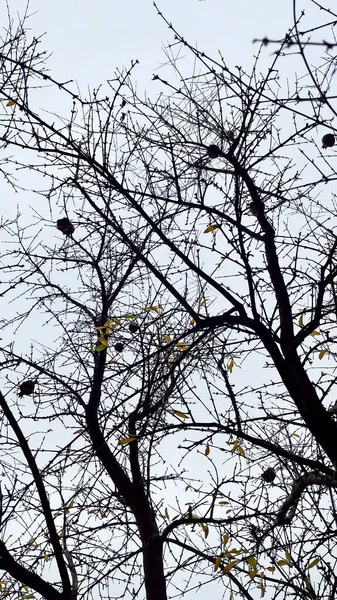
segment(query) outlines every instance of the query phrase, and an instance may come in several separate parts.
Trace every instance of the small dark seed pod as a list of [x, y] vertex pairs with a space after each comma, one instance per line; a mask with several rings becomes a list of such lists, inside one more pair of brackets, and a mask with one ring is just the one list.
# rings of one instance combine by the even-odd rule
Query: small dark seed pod
[[265, 482], [270, 483], [271, 483], [275, 480], [276, 474], [275, 470], [271, 468], [267, 468], [261, 475], [261, 477]]
[[221, 155], [221, 151], [218, 146], [214, 145], [210, 145], [207, 150], [207, 153], [210, 158], [216, 158], [220, 156]]
[[138, 331], [139, 327], [137, 323], [130, 323], [129, 327], [129, 331], [132, 333], [136, 333]]
[[117, 352], [122, 352], [124, 349], [124, 344], [121, 342], [117, 342], [114, 347]]
[[27, 395], [31, 395], [34, 391], [36, 381], [28, 380], [23, 382], [22, 382], [19, 387], [20, 389], [19, 397], [20, 397]]
[[333, 134], [329, 133], [330, 134], [325, 134], [322, 138], [322, 148], [324, 149], [329, 148], [334, 146], [335, 142], [335, 137]]
[[63, 219], [58, 219], [56, 225], [58, 230], [62, 232], [64, 235], [69, 236], [73, 234], [75, 230], [75, 228], [68, 218], [61, 218]]

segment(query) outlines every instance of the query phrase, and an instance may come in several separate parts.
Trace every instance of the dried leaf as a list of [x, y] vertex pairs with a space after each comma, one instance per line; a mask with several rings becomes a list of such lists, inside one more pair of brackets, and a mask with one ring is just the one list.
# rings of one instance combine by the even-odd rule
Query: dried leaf
[[238, 560], [234, 560], [229, 563], [224, 567], [222, 572], [223, 574], [227, 574], [239, 561]]
[[180, 418], [185, 419], [189, 418], [189, 415], [187, 415], [184, 413], [178, 410], [174, 410], [172, 411], [174, 415], [178, 416]]
[[181, 343], [177, 343], [176, 345], [175, 343], [175, 347], [179, 350], [180, 350], [184, 351], [187, 350], [188, 347], [185, 344]]
[[229, 539], [229, 535], [227, 532], [225, 535], [224, 533], [223, 540], [223, 544], [226, 545], [228, 543]]
[[137, 437], [129, 437], [127, 438], [123, 438], [118, 441], [118, 445], [125, 445], [129, 444], [134, 441], [137, 440]]
[[231, 374], [233, 369], [234, 363], [233, 359], [232, 358], [231, 360], [227, 365], [227, 369]]
[[312, 333], [311, 331], [311, 335], [315, 336], [320, 335], [320, 332], [316, 330], [315, 329]]
[[326, 350], [322, 349], [319, 353], [319, 359], [321, 360], [324, 356], [326, 354]]
[[298, 320], [298, 323], [299, 327], [303, 327], [303, 315], [301, 315]]
[[278, 561], [277, 562], [278, 566], [283, 566], [288, 565], [289, 567], [289, 561], [282, 559]]
[[215, 561], [214, 566], [214, 571], [215, 573], [218, 569], [220, 565], [221, 561], [221, 556], [218, 556]]
[[220, 226], [221, 225], [213, 224], [215, 225], [211, 225], [207, 227], [204, 231], [204, 233], [207, 233], [212, 232], [219, 228]]
[[154, 306], [148, 306], [144, 308], [146, 309], [145, 310], [149, 311], [153, 311], [157, 313], [158, 315], [159, 310], [158, 312], [158, 307]]
[[210, 452], [210, 446], [208, 442], [207, 442], [205, 451], [205, 455], [208, 456]]
[[317, 565], [320, 561], [320, 558], [318, 557], [316, 558], [308, 564], [307, 568], [310, 569]]
[[252, 556], [251, 556], [246, 559], [247, 563], [251, 566], [253, 570], [256, 570], [257, 564], [256, 559]]
[[6, 105], [7, 107], [11, 107], [11, 106], [15, 105], [15, 101], [13, 100], [9, 100]]

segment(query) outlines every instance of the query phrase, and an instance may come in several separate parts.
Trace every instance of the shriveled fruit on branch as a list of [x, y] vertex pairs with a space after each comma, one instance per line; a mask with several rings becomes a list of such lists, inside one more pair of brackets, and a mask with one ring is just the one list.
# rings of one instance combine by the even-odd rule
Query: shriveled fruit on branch
[[210, 145], [207, 150], [207, 153], [210, 158], [216, 158], [220, 156], [221, 155], [221, 151], [218, 146], [214, 145]]
[[334, 146], [335, 142], [335, 137], [333, 134], [329, 133], [330, 134], [325, 134], [322, 138], [322, 148], [324, 149], [329, 148]]
[[129, 331], [132, 333], [136, 333], [138, 331], [139, 327], [137, 323], [130, 323], [129, 327]]
[[34, 391], [36, 381], [28, 380], [23, 382], [22, 382], [19, 387], [20, 389], [19, 397], [20, 397], [27, 395], [31, 395]]
[[275, 480], [276, 474], [275, 470], [271, 468], [267, 468], [262, 474], [261, 477], [264, 481], [268, 483], [272, 483]]
[[121, 342], [117, 342], [114, 347], [117, 352], [122, 352], [124, 349], [124, 344]]
[[261, 200], [259, 205], [255, 202], [250, 203], [249, 207], [251, 214], [255, 215], [253, 216], [258, 216], [263, 214], [264, 212], [264, 202], [262, 201]]
[[75, 230], [74, 226], [69, 219], [65, 217], [57, 220], [57, 224], [56, 225], [58, 230], [61, 231], [64, 235], [69, 236], [73, 234]]

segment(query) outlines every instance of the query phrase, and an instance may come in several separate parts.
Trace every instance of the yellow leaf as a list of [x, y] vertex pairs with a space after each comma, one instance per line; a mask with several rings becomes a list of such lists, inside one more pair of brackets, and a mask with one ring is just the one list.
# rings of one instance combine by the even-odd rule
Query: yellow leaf
[[205, 455], [208, 456], [210, 452], [210, 447], [208, 442], [207, 442], [205, 451]]
[[28, 541], [29, 546], [30, 545], [34, 544], [35, 540], [36, 539], [32, 538]]
[[208, 537], [209, 533], [209, 529], [208, 525], [204, 525], [203, 523], [200, 523], [200, 525], [204, 532], [204, 535], [205, 539]]
[[255, 570], [251, 570], [248, 572], [250, 579], [254, 579], [257, 573], [258, 572], [254, 569]]
[[232, 455], [237, 449], [241, 456], [245, 457], [245, 453], [241, 445], [237, 441], [233, 443], [232, 451], [231, 449]]
[[228, 505], [229, 503], [229, 501], [221, 501], [220, 500], [219, 505]]
[[231, 360], [227, 365], [227, 369], [231, 374], [233, 369], [234, 363], [233, 359], [232, 358]]
[[275, 571], [276, 567], [274, 566], [269, 566], [271, 567], [267, 567], [267, 569], [268, 571], [273, 573]]
[[169, 515], [167, 507], [166, 507], [164, 512], [166, 520], [167, 519], [169, 519]]
[[188, 347], [184, 344], [182, 343], [179, 343], [175, 344], [175, 347], [179, 350], [183, 350], [183, 351], [187, 350]]
[[219, 225], [215, 224], [213, 225], [211, 225], [207, 227], [204, 231], [204, 233], [207, 233], [212, 232], [220, 227]]
[[317, 565], [320, 561], [320, 558], [318, 557], [316, 558], [308, 564], [307, 568], [310, 569]]
[[230, 562], [223, 568], [222, 574], [226, 574], [239, 562], [238, 560], [235, 560]]
[[44, 557], [44, 559], [47, 563], [49, 561], [49, 557], [45, 552]]
[[287, 560], [290, 561], [291, 561], [291, 556], [289, 552], [287, 551], [285, 551], [285, 555]]
[[309, 577], [305, 577], [304, 579], [306, 587], [306, 589], [311, 590], [311, 583]]
[[217, 571], [220, 565], [221, 561], [221, 556], [218, 556], [215, 561], [214, 566], [214, 572]]
[[303, 315], [301, 315], [298, 320], [298, 323], [299, 327], [303, 327]]
[[55, 512], [54, 514], [54, 518], [55, 518], [61, 515], [62, 513], [58, 511], [59, 512]]
[[69, 512], [70, 508], [72, 508], [74, 504], [74, 500], [73, 500], [67, 505], [69, 506], [64, 507], [64, 512], [67, 512], [65, 513]]
[[257, 587], [260, 589], [261, 589], [261, 593], [260, 597], [263, 598], [265, 594], [265, 586], [262, 584]]
[[95, 508], [88, 511], [89, 514], [93, 514], [97, 513], [97, 510], [99, 510]]
[[189, 416], [182, 412], [177, 410], [174, 410], [172, 411], [174, 415], [178, 416], [180, 418], [185, 419], [189, 418]]
[[323, 351], [322, 349], [319, 353], [319, 359], [321, 360], [324, 356], [326, 352], [327, 351], [323, 349]]
[[229, 539], [229, 535], [227, 532], [225, 535], [224, 533], [223, 540], [223, 544], [226, 545], [228, 543]]
[[15, 101], [13, 100], [9, 100], [6, 105], [7, 107], [11, 107], [11, 106], [15, 105]]
[[129, 437], [127, 438], [123, 438], [118, 441], [118, 445], [125, 445], [129, 444], [134, 441], [137, 440], [137, 437]]
[[320, 332], [315, 330], [312, 332], [311, 331], [311, 335], [315, 336], [320, 335]]
[[251, 566], [253, 570], [256, 570], [257, 564], [256, 559], [252, 556], [251, 556], [246, 559], [247, 563]]
[[23, 600], [30, 600], [34, 598], [34, 595], [32, 594], [24, 594], [23, 596]]
[[172, 341], [171, 340], [170, 336], [166, 335], [163, 335], [163, 339], [168, 342]]
[[278, 561], [277, 562], [278, 566], [282, 566], [289, 565], [289, 562], [286, 560], [282, 559]]
[[64, 537], [64, 530], [62, 529], [59, 534], [60, 539], [61, 538]]
[[296, 433], [293, 433], [292, 436], [298, 438], [300, 438], [300, 435]]
[[121, 318], [130, 319], [134, 319], [138, 317], [134, 314], [126, 314], [121, 316], [123, 317]]
[[228, 513], [232, 512], [232, 509], [228, 509], [227, 511], [226, 509], [226, 514], [230, 514]]
[[149, 311], [153, 311], [157, 313], [157, 314], [159, 313], [159, 309], [162, 309], [161, 305], [157, 306], [159, 307], [153, 306], [149, 306], [145, 307], [145, 310]]
[[241, 454], [241, 456], [245, 457], [245, 453], [241, 445], [238, 445], [238, 449], [240, 454]]
[[103, 343], [100, 344], [94, 349], [98, 352], [100, 352], [106, 349], [107, 347], [107, 343], [103, 344]]
[[75, 431], [74, 430], [73, 435], [79, 434], [84, 432], [84, 429], [79, 429]]
[[200, 306], [201, 306], [205, 305], [206, 301], [206, 300], [205, 298], [201, 298], [199, 302]]

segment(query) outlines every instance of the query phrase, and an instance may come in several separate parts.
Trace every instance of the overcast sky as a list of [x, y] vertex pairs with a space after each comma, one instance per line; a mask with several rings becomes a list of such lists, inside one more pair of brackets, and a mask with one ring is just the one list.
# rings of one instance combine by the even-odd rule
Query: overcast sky
[[[172, 34], [157, 14], [151, 0], [30, 0], [30, 13], [38, 12], [29, 21], [35, 35], [47, 32], [43, 43], [53, 54], [50, 64], [55, 74], [61, 77], [74, 78], [82, 85], [88, 84], [96, 86], [106, 79], [110, 78], [115, 68], [130, 64], [131, 59], [139, 59], [140, 65], [137, 74], [138, 83], [145, 83], [163, 60], [161, 49], [162, 44], [172, 40]], [[213, 53], [220, 49], [230, 65], [248, 66], [257, 47], [252, 44], [253, 38], [270, 37], [281, 37], [292, 23], [291, 2], [284, 3], [277, 0], [186, 0], [158, 0], [159, 7], [182, 35], [205, 51]], [[25, 6], [25, 0], [10, 0], [12, 15], [16, 9], [22, 13]], [[0, 22], [4, 22], [5, 10], [4, 3], [1, 3]]]

